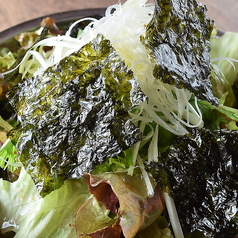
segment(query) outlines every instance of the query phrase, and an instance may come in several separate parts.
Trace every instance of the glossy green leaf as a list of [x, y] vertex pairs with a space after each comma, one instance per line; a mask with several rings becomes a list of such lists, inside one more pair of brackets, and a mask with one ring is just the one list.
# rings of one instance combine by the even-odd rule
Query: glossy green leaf
[[88, 199], [89, 195], [86, 184], [83, 180], [67, 180], [63, 186], [49, 195], [43, 198], [40, 196], [34, 183], [30, 175], [22, 168], [19, 179], [13, 183], [0, 179], [0, 188], [1, 192], [0, 201], [0, 224], [2, 228], [2, 232], [12, 231], [16, 232], [15, 238], [29, 237], [39, 238], [43, 237], [60, 238], [76, 238], [76, 232], [74, 222], [74, 217], [79, 207]]

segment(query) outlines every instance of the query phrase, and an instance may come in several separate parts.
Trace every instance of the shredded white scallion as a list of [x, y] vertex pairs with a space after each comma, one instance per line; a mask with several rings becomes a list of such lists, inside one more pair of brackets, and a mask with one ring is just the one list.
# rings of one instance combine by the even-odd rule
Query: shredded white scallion
[[181, 226], [179, 220], [175, 204], [173, 198], [166, 192], [164, 192], [164, 196], [166, 205], [169, 215], [170, 219], [173, 229], [175, 237], [176, 238], [184, 238], [184, 237]]
[[139, 156], [137, 159], [137, 161], [139, 166], [141, 170], [143, 177], [145, 181], [146, 186], [147, 188], [148, 196], [152, 196], [150, 197], [154, 196], [154, 190], [152, 184], [150, 180], [149, 175], [146, 171], [144, 166], [143, 161]]
[[235, 71], [236, 67], [233, 62], [234, 60], [234, 62], [238, 62], [238, 60], [228, 57], [217, 57], [219, 58], [215, 58], [211, 59], [211, 63], [221, 60], [225, 60], [228, 61], [233, 67]]
[[153, 135], [151, 142], [148, 149], [148, 161], [149, 163], [155, 161], [153, 162], [158, 162], [158, 132], [159, 134], [158, 124], [157, 124], [155, 129]]
[[89, 17], [85, 18], [84, 18], [76, 21], [70, 26], [68, 30], [65, 34], [66, 37], [70, 37], [70, 35], [74, 27], [78, 24], [85, 21], [92, 21], [88, 27], [91, 26], [92, 23], [95, 23], [93, 22], [98, 21], [97, 19]]

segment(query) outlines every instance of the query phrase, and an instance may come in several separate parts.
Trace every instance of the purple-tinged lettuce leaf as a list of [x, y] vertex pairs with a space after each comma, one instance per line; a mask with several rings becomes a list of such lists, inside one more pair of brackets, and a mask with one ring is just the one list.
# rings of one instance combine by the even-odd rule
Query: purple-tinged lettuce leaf
[[[122, 234], [127, 238], [132, 238], [141, 230], [147, 227], [157, 219], [164, 209], [163, 202], [163, 197], [161, 190], [157, 185], [154, 189], [154, 196], [150, 197], [148, 195], [146, 186], [142, 177], [138, 175], [130, 176], [125, 173], [103, 173], [105, 174], [94, 175], [86, 174], [85, 178], [88, 184], [90, 192], [92, 193], [97, 200], [87, 201], [79, 210], [76, 217], [77, 236], [95, 234], [99, 233], [103, 230], [110, 233], [114, 232], [120, 234], [118, 224], [121, 228]], [[90, 220], [97, 224], [89, 224], [89, 220], [85, 216], [85, 211], [91, 211]], [[95, 202], [99, 209], [95, 211], [92, 206]], [[101, 218], [97, 220], [98, 214], [102, 214]], [[115, 229], [112, 232], [111, 228]], [[111, 200], [107, 199], [111, 197]]]

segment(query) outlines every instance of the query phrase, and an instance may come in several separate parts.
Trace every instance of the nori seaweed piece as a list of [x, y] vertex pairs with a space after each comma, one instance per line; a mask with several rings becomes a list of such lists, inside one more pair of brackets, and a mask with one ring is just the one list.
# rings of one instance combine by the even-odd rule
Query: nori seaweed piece
[[170, 191], [175, 203], [184, 233], [191, 233], [197, 231], [203, 232], [206, 237], [220, 238], [235, 237], [238, 233], [238, 156], [237, 152], [238, 138], [238, 131], [234, 131], [222, 130], [212, 131], [204, 129], [193, 129], [190, 135], [186, 135], [182, 137], [178, 137], [169, 150], [160, 154], [160, 162], [149, 164], [148, 169], [162, 186], [170, 186]]
[[111, 45], [109, 40], [105, 39], [102, 35], [98, 35], [93, 41], [87, 44], [78, 51], [60, 61], [59, 63], [47, 69], [42, 76], [32, 77], [17, 85], [8, 95], [10, 102], [16, 110], [21, 123], [19, 131], [12, 132], [12, 137], [20, 134], [16, 148], [25, 167], [31, 174], [42, 194], [48, 193], [56, 188], [60, 187], [66, 178], [78, 178], [92, 170], [95, 165], [100, 164], [136, 143], [141, 139], [141, 132], [130, 120], [129, 112], [133, 106], [144, 100], [144, 96], [134, 78], [133, 73], [121, 59], [119, 55]]
[[218, 106], [218, 100], [212, 95], [212, 86], [210, 80], [210, 37], [214, 25], [213, 21], [208, 18], [206, 14], [206, 7], [194, 0], [157, 0], [155, 3], [155, 10], [154, 15], [151, 21], [147, 26], [145, 37], [141, 37], [142, 42], [146, 47], [151, 58], [156, 64], [154, 70], [154, 76], [164, 82], [179, 88], [185, 88], [196, 95], [200, 99], [208, 101]]

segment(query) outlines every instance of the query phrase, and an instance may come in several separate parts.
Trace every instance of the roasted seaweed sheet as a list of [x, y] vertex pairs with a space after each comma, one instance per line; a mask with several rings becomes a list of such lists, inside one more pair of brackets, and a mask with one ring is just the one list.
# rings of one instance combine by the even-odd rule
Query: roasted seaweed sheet
[[156, 65], [154, 69], [154, 76], [164, 82], [175, 86], [179, 88], [185, 88], [195, 94], [199, 99], [206, 100], [217, 105], [219, 101], [212, 95], [212, 86], [209, 79], [210, 71], [210, 42], [209, 42], [212, 30], [214, 26], [213, 21], [208, 18], [206, 14], [206, 7], [194, 0], [183, 0], [179, 1], [175, 0], [157, 0], [155, 3], [155, 12], [150, 23], [148, 24], [145, 37], [141, 38], [149, 53], [153, 61], [155, 61]]
[[207, 237], [220, 238], [235, 237], [238, 233], [238, 158], [237, 153], [238, 135], [238, 131], [219, 130], [213, 131], [204, 128], [202, 129], [193, 129], [190, 134], [176, 139], [170, 149], [160, 154], [160, 162], [157, 164], [151, 164], [149, 167], [154, 176], [162, 186], [170, 186], [172, 196], [175, 202], [179, 217], [181, 221], [184, 233], [188, 233], [198, 231], [202, 232]]
[[130, 120], [129, 112], [133, 105], [145, 99], [133, 77], [133, 73], [125, 64], [107, 39], [99, 35], [94, 40], [86, 45], [80, 50], [65, 58], [57, 64], [47, 69], [42, 76], [32, 77], [17, 85], [8, 95], [9, 101], [16, 110], [21, 123], [19, 129], [12, 132], [12, 138], [19, 136], [17, 148], [21, 160], [26, 168], [30, 172], [38, 187], [44, 194], [61, 186], [64, 180], [68, 178], [79, 178], [85, 173], [91, 171], [96, 164], [100, 164], [109, 158], [128, 148], [141, 139], [141, 132]]

